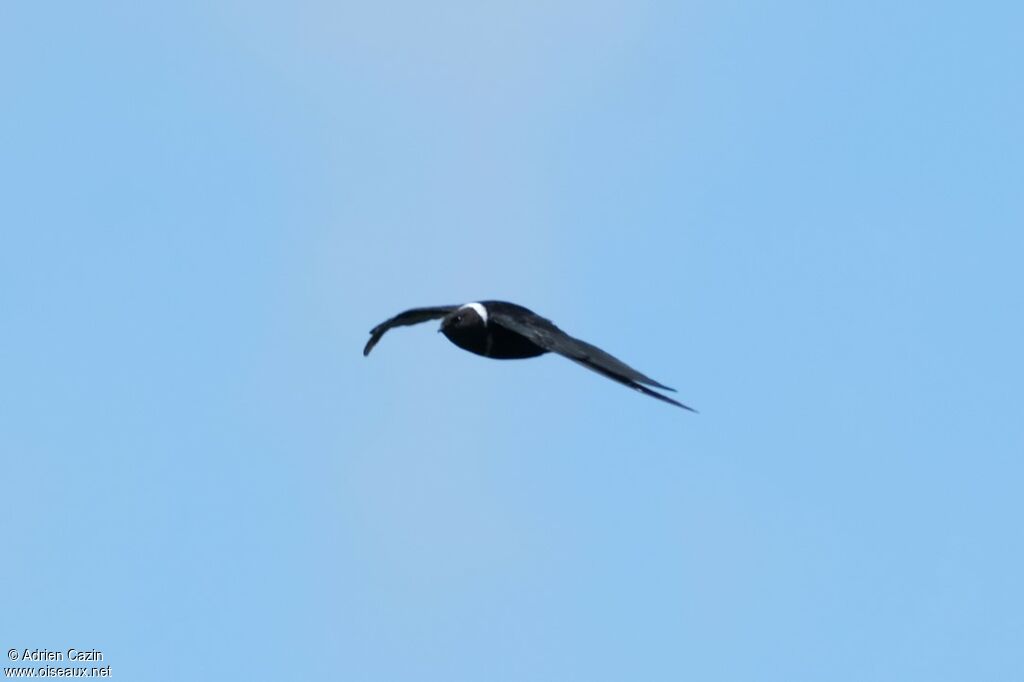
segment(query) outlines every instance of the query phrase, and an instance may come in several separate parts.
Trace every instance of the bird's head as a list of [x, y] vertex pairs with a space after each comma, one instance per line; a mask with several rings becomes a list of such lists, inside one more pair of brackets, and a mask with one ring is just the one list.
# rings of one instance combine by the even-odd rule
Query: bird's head
[[458, 330], [465, 330], [477, 327], [483, 327], [487, 325], [488, 315], [486, 308], [481, 303], [469, 303], [453, 311], [443, 318], [441, 324], [439, 331], [446, 333]]

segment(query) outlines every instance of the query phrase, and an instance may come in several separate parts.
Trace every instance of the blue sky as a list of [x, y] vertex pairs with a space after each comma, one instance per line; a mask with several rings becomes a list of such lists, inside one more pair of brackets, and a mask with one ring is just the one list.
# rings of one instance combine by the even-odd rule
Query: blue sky
[[[323, 3], [6, 3], [0, 11], [0, 188], [0, 311], [0, 454], [4, 474], [1, 644], [8, 648], [98, 648], [121, 679], [566, 680], [1014, 680], [1024, 675], [1022, 328], [1024, 101], [1020, 3]], [[697, 416], [640, 396], [557, 357], [501, 364], [458, 351], [426, 325], [390, 333], [369, 359], [359, 354], [370, 326], [407, 307], [489, 298], [516, 300], [675, 388]]]

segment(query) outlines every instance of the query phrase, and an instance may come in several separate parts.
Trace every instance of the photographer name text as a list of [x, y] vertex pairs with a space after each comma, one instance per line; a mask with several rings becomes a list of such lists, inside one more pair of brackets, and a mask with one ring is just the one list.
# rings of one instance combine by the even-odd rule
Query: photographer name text
[[9, 658], [16, 660], [38, 662], [61, 661], [88, 662], [105, 661], [103, 652], [95, 649], [78, 649], [73, 647], [65, 650], [31, 649], [26, 648], [18, 657], [18, 651], [13, 649], [9, 652]]

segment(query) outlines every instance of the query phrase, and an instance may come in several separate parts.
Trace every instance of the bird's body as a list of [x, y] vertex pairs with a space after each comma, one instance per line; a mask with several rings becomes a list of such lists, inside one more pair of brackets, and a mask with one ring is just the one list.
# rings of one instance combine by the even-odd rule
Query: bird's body
[[531, 311], [515, 304], [496, 301], [485, 301], [464, 306], [445, 317], [440, 330], [454, 345], [475, 354], [494, 359], [524, 359], [542, 355], [548, 351], [522, 335], [498, 323], [487, 324], [494, 314], [504, 314], [533, 315]]
[[674, 390], [651, 379], [598, 348], [568, 335], [548, 320], [519, 305], [502, 301], [481, 301], [462, 305], [440, 306], [410, 309], [378, 325], [370, 332], [371, 336], [363, 351], [364, 356], [368, 354], [386, 332], [393, 327], [412, 325], [432, 319], [442, 319], [439, 331], [458, 347], [478, 355], [494, 359], [525, 359], [551, 352], [557, 353], [607, 377], [652, 397], [688, 410], [695, 410], [647, 387], [651, 386], [670, 391]]

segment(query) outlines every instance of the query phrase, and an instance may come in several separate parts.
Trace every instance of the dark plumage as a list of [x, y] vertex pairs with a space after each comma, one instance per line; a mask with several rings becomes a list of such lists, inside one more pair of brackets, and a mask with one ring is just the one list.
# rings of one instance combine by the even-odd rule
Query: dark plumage
[[457, 346], [473, 353], [495, 359], [517, 359], [535, 357], [551, 351], [559, 354], [611, 379], [652, 397], [694, 412], [692, 408], [652, 390], [648, 386], [670, 391], [675, 390], [653, 380], [600, 349], [565, 333], [550, 321], [519, 305], [500, 301], [484, 301], [478, 303], [410, 309], [382, 322], [370, 331], [371, 336], [363, 351], [364, 356], [368, 355], [384, 334], [393, 327], [411, 325], [434, 319], [442, 319], [439, 331]]

